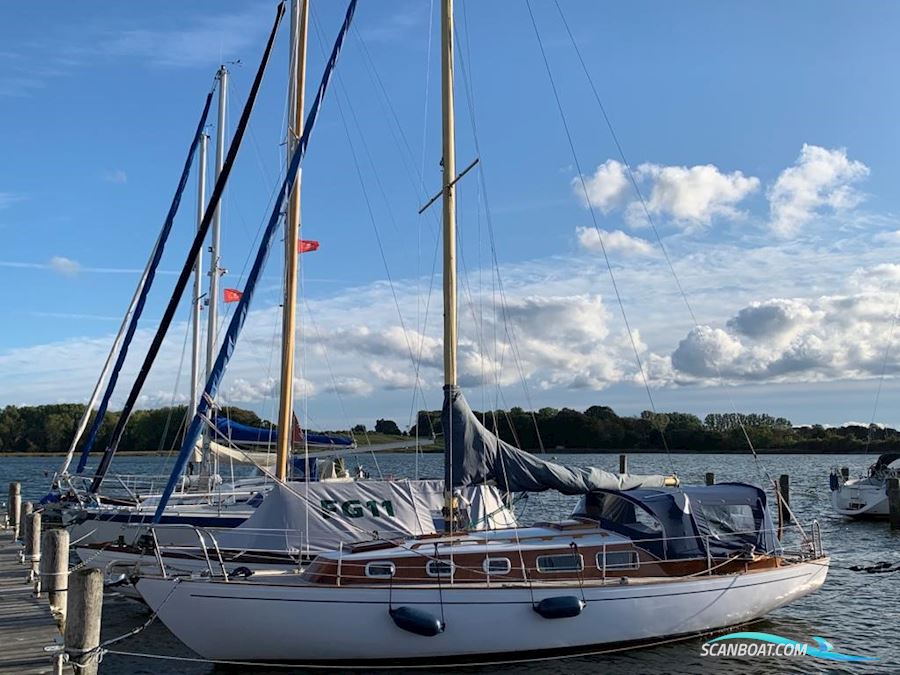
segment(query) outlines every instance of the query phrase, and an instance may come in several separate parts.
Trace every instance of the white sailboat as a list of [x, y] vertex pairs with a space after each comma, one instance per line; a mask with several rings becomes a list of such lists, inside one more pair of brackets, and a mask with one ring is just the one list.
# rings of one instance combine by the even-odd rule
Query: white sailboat
[[842, 516], [858, 519], [879, 519], [888, 518], [890, 514], [889, 501], [887, 493], [888, 480], [892, 478], [900, 478], [900, 453], [884, 453], [868, 468], [866, 475], [853, 478], [843, 475], [841, 468], [834, 468], [830, 475], [830, 484], [832, 505], [835, 512]]
[[[355, 447], [327, 447], [334, 439], [301, 433], [293, 414], [293, 368], [296, 327], [295, 317], [299, 230], [299, 196], [295, 182], [286, 218], [285, 287], [279, 427], [275, 430], [242, 429], [236, 424], [217, 425], [217, 441], [245, 441], [244, 449], [236, 451], [214, 441], [202, 441], [212, 452], [237, 458], [251, 454], [254, 443], [277, 444], [274, 470], [260, 479], [211, 487], [209, 493], [178, 491], [156, 521], [164, 526], [154, 528], [154, 555], [169, 561], [177, 572], [185, 554], [193, 559], [206, 559], [208, 546], [215, 549], [212, 555], [225, 557], [225, 569], [246, 559], [245, 550], [252, 549], [289, 569], [294, 568], [298, 540], [305, 560], [318, 553], [367, 536], [376, 531], [402, 537], [443, 531], [442, 503], [435, 503], [434, 480], [385, 481], [352, 476], [329, 469], [343, 454], [361, 451]], [[73, 540], [81, 543], [80, 555], [94, 566], [145, 560], [149, 550], [140, 540], [157, 513], [160, 499], [152, 495], [131, 506], [97, 504], [79, 511], [69, 525]], [[382, 522], [378, 519], [388, 514], [357, 512], [351, 525], [341, 528], [341, 537], [328, 536], [324, 520], [338, 521], [323, 504], [390, 502], [395, 485], [405, 485], [416, 495], [417, 515]], [[307, 1], [292, 3], [290, 100], [295, 113], [288, 134], [288, 148], [292, 152], [301, 134]], [[459, 497], [466, 505], [468, 524], [477, 530], [508, 526], [516, 521], [494, 486], [474, 485]], [[667, 478], [660, 476], [619, 475], [596, 471], [594, 478], [598, 485], [610, 487], [663, 485]], [[318, 462], [318, 480], [290, 483], [289, 460], [292, 449], [305, 477]], [[267, 508], [271, 498], [298, 502], [289, 518], [289, 508]], [[369, 451], [397, 449], [397, 443], [362, 448]], [[267, 543], [258, 534], [267, 531]], [[337, 516], [359, 511], [353, 508]]]
[[[319, 556], [300, 574], [273, 579], [265, 577], [192, 579], [142, 575], [136, 586], [144, 600], [178, 638], [204, 658], [333, 666], [440, 665], [505, 662], [596, 652], [706, 633], [755, 620], [821, 587], [830, 564], [815, 533], [798, 552], [787, 553], [777, 541], [762, 489], [735, 483], [696, 488], [611, 490], [598, 485], [596, 470], [575, 470], [539, 460], [507, 444], [485, 429], [472, 413], [456, 383], [455, 168], [453, 122], [453, 0], [442, 0], [444, 295], [444, 347], [445, 397], [442, 421], [445, 435], [444, 534], [397, 540], [380, 537]], [[489, 483], [509, 492], [551, 489], [584, 496], [569, 521], [472, 532], [462, 516], [460, 498], [467, 486]]]

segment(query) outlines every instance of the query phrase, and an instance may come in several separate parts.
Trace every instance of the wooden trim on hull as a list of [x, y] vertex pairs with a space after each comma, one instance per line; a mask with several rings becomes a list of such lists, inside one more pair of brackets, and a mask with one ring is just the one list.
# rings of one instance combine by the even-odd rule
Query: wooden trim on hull
[[[780, 557], [766, 555], [750, 558], [675, 559], [659, 560], [638, 547], [617, 544], [605, 548], [590, 546], [577, 550], [584, 564], [581, 570], [552, 571], [540, 569], [539, 558], [549, 556], [572, 556], [572, 548], [561, 546], [523, 552], [505, 551], [457, 554], [453, 556], [453, 582], [446, 574], [440, 579], [426, 571], [429, 560], [451, 561], [451, 555], [442, 553], [438, 558], [388, 555], [381, 559], [350, 559], [316, 558], [305, 570], [303, 578], [311, 584], [339, 587], [351, 586], [392, 585], [396, 587], [411, 583], [450, 586], [467, 582], [484, 582], [488, 576], [484, 571], [485, 560], [505, 556], [511, 563], [509, 573], [489, 575], [493, 584], [501, 584], [549, 581], [567, 581], [573, 583], [588, 583], [624, 577], [633, 578], [681, 577], [705, 575], [712, 566], [712, 575], [725, 575], [756, 572], [785, 566]], [[601, 568], [596, 559], [603, 554], [634, 553], [638, 562], [637, 567]], [[365, 572], [368, 563], [391, 563], [397, 571], [393, 577], [373, 578]], [[528, 574], [523, 574], [523, 564]]]

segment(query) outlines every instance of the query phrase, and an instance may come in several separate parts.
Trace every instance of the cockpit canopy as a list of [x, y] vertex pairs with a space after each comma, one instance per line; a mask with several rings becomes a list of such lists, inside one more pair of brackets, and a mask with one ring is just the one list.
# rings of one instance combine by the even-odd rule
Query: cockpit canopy
[[739, 483], [722, 483], [711, 486], [691, 486], [674, 489], [595, 490], [582, 497], [572, 516], [598, 522], [602, 528], [630, 537], [640, 547], [663, 559], [700, 557], [704, 556], [725, 557], [750, 548], [759, 553], [775, 553], [778, 547], [774, 526], [767, 509], [765, 493], [758, 487]]
[[881, 471], [900, 468], [900, 453], [894, 452], [886, 453], [879, 456], [875, 464], [871, 468], [871, 472], [874, 473]]

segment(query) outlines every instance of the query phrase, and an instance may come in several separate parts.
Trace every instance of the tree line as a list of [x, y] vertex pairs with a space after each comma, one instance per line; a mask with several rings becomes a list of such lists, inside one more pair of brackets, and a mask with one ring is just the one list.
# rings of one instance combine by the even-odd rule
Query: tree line
[[[636, 417], [617, 415], [611, 407], [596, 405], [585, 410], [542, 408], [532, 413], [519, 408], [474, 413], [485, 426], [507, 442], [530, 451], [566, 450], [571, 452], [602, 450], [660, 451], [667, 448], [672, 451], [708, 453], [729, 452], [748, 452], [748, 439], [755, 449], [808, 453], [843, 453], [900, 451], [900, 432], [892, 428], [852, 425], [841, 427], [826, 427], [822, 425], [794, 426], [789, 419], [758, 413], [710, 413], [702, 420], [696, 415], [679, 412], [656, 413], [645, 411]], [[440, 411], [421, 411], [409, 434], [417, 433], [421, 436], [441, 435]]]
[[[677, 412], [655, 413], [646, 410], [639, 416], [619, 416], [608, 406], [591, 406], [583, 412], [568, 408], [542, 408], [532, 413], [519, 408], [475, 413], [485, 426], [506, 441], [526, 450], [541, 451], [565, 450], [570, 451], [612, 450], [653, 451], [665, 450], [696, 452], [747, 452], [749, 439], [756, 449], [816, 453], [839, 453], [900, 451], [900, 432], [891, 428], [859, 426], [828, 428], [821, 425], [795, 426], [788, 419], [764, 414], [710, 413], [702, 420], [694, 414]], [[0, 452], [67, 452], [85, 408], [80, 404], [51, 404], [34, 406], [6, 406], [0, 410]], [[167, 451], [180, 445], [187, 411], [184, 405], [134, 411], [119, 446], [124, 451]], [[412, 428], [403, 432], [393, 420], [378, 419], [374, 431], [387, 434], [407, 434], [426, 438], [442, 436], [440, 411], [420, 411]], [[238, 422], [256, 426], [273, 426], [270, 421], [262, 419], [253, 411], [227, 406], [219, 412]], [[101, 452], [107, 445], [121, 413], [115, 411], [107, 413], [99, 430], [95, 448]], [[357, 434], [366, 430], [365, 425], [358, 425], [352, 429]]]
[[[0, 452], [67, 452], [85, 409], [83, 404], [50, 404], [33, 406], [20, 406], [8, 405], [0, 410]], [[167, 451], [179, 445], [185, 429], [186, 405], [134, 411], [126, 426], [120, 445], [122, 451]], [[107, 448], [114, 428], [120, 419], [120, 411], [108, 411], [100, 427], [94, 447], [97, 452]], [[241, 423], [262, 426], [270, 424], [251, 411], [227, 406], [220, 412]], [[80, 451], [88, 435], [86, 430], [78, 446]]]

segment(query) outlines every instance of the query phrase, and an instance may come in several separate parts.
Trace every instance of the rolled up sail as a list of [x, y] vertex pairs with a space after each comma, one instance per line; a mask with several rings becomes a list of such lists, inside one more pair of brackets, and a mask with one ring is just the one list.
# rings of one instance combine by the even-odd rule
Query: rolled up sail
[[541, 459], [507, 443], [483, 426], [472, 411], [460, 389], [453, 386], [445, 386], [442, 422], [448, 460], [445, 464], [445, 481], [454, 488], [493, 482], [501, 489], [511, 492], [537, 492], [552, 490], [568, 495], [583, 494], [599, 489], [623, 490], [640, 487], [662, 487], [675, 484], [672, 477], [660, 475], [617, 474], [593, 467], [586, 468], [574, 467]]
[[[241, 447], [248, 446], [273, 446], [277, 443], [278, 431], [275, 427], [260, 427], [244, 424], [225, 417], [217, 417], [215, 423], [217, 436]], [[296, 447], [301, 447], [305, 442], [312, 446], [322, 446], [349, 447], [354, 445], [354, 441], [348, 437], [303, 431], [294, 416], [292, 439], [292, 444]]]

